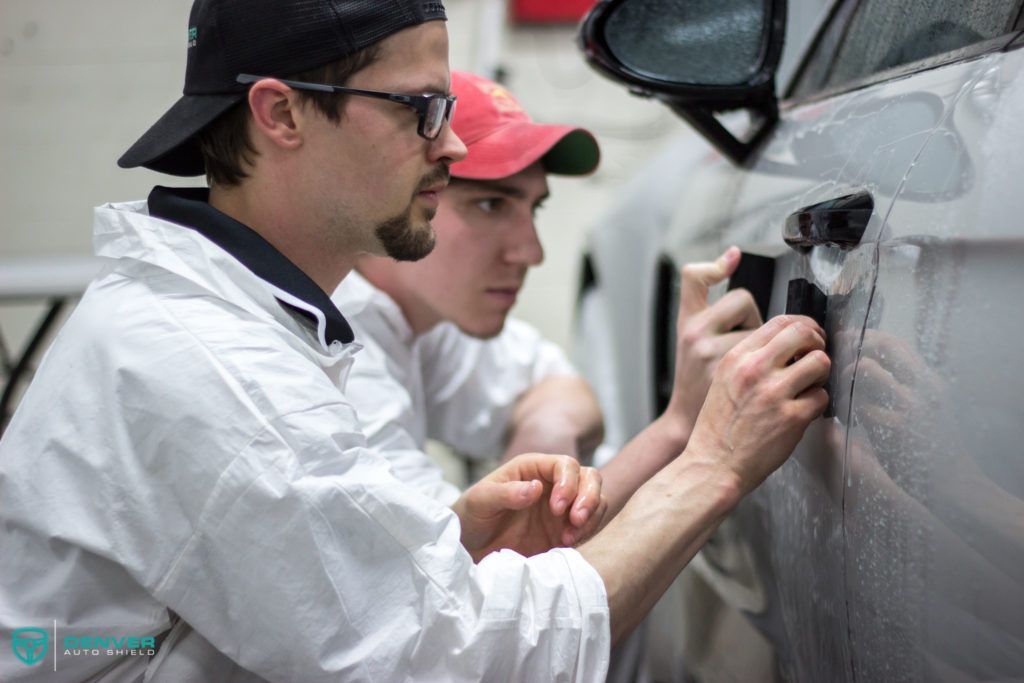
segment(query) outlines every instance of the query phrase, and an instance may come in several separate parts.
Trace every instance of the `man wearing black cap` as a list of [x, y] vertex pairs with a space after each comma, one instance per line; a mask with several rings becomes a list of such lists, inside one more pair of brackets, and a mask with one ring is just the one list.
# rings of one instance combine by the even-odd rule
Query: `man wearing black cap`
[[[808, 319], [779, 317], [745, 339], [723, 360], [685, 452], [643, 487], [605, 530], [576, 550], [562, 547], [527, 558], [505, 549], [472, 563], [466, 532], [483, 530], [487, 519], [463, 516], [399, 483], [367, 444], [343, 386], [356, 346], [347, 323], [328, 298], [361, 253], [413, 258], [430, 250], [430, 221], [450, 165], [466, 152], [447, 124], [455, 102], [448, 96], [447, 37], [440, 3], [409, 0], [196, 0], [188, 29], [187, 93], [120, 161], [178, 174], [208, 173], [211, 190], [154, 190], [147, 202], [100, 206], [96, 213], [95, 248], [108, 262], [47, 354], [0, 444], [0, 627], [11, 647], [0, 647], [0, 678], [98, 681], [601, 680], [611, 643], [629, 631], [729, 509], [786, 458], [806, 424], [823, 408], [828, 363], [820, 330]], [[578, 471], [544, 455], [528, 458], [477, 489], [477, 499], [517, 487], [524, 497], [545, 480], [545, 491], [575, 493]], [[556, 538], [563, 520], [536, 506], [474, 539], [498, 550], [539, 529]], [[341, 91], [345, 105], [321, 100]]]
[[[11, 680], [42, 672], [69, 679], [241, 680], [396, 679], [409, 673], [438, 677], [450, 666], [481, 674], [500, 665], [484, 659], [502, 635], [517, 599], [509, 588], [526, 580], [543, 612], [581, 612], [561, 586], [573, 573], [558, 555], [531, 565], [512, 553], [475, 568], [467, 553], [515, 545], [534, 517], [544, 517], [546, 499], [529, 515], [480, 520], [480, 505], [502, 493], [535, 495], [543, 481], [548, 493], [575, 500], [577, 485], [596, 507], [600, 485], [579, 483], [577, 463], [553, 456], [525, 458], [459, 501], [463, 517], [398, 485], [384, 462], [367, 450], [354, 411], [341, 392], [356, 347], [348, 324], [327, 297], [362, 252], [419, 259], [434, 243], [430, 223], [451, 164], [466, 151], [447, 123], [452, 113], [443, 8], [437, 2], [196, 2], [190, 20], [185, 94], [119, 161], [179, 175], [208, 174], [210, 190], [154, 188], [147, 202], [103, 206], [96, 212], [96, 250], [110, 260], [55, 343], [4, 438], [1, 461], [0, 622], [12, 646], [0, 649], [0, 679]], [[555, 667], [591, 670], [600, 662], [589, 648], [556, 657]], [[585, 566], [586, 602], [600, 606], [600, 578]], [[53, 667], [43, 663], [38, 629], [52, 640]], [[534, 534], [560, 538], [567, 513]], [[564, 627], [554, 622], [537, 628], [543, 643]], [[523, 672], [549, 665], [535, 653]], [[345, 84], [345, 102], [324, 83]]]

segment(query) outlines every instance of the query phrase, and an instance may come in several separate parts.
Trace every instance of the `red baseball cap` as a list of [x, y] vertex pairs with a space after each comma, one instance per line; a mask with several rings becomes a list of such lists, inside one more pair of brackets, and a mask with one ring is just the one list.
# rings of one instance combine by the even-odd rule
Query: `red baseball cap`
[[451, 175], [458, 178], [482, 180], [495, 180], [516, 174], [540, 159], [548, 173], [563, 175], [583, 175], [592, 172], [598, 165], [600, 153], [596, 139], [589, 131], [571, 126], [535, 123], [506, 88], [487, 79], [466, 72], [452, 71], [451, 93], [458, 97], [457, 109], [452, 121], [452, 128], [468, 147], [468, 157], [451, 165]]

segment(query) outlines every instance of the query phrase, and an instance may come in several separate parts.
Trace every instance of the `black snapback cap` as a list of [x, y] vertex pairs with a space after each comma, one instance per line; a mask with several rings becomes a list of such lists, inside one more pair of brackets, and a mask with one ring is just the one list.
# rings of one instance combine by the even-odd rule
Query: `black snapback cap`
[[263, 74], [283, 77], [336, 61], [359, 51], [407, 27], [446, 18], [443, 2], [420, 0], [195, 0], [190, 15], [187, 37], [187, 62], [183, 95], [117, 162], [121, 168], [143, 167], [168, 174], [182, 176], [202, 175], [205, 171], [196, 135], [246, 95], [249, 86], [235, 82], [240, 73]]

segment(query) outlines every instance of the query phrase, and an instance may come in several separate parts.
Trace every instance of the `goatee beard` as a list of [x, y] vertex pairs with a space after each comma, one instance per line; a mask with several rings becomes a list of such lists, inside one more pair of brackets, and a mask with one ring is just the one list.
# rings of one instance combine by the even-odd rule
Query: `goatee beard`
[[[429, 224], [435, 213], [434, 209], [427, 210], [424, 220], [426, 224], [421, 227], [412, 225], [412, 203], [409, 208], [405, 214], [385, 221], [376, 226], [375, 233], [385, 252], [389, 257], [397, 261], [417, 261], [428, 255], [433, 249], [435, 242], [434, 232]], [[450, 171], [448, 163], [441, 163], [420, 182], [412, 201], [418, 193], [442, 183], [447, 184], [450, 178]]]
[[429, 219], [432, 215], [427, 217], [427, 223], [421, 228], [414, 227], [408, 213], [402, 216], [395, 217], [377, 225], [375, 233], [387, 256], [397, 261], [417, 261], [428, 255], [433, 249], [435, 242], [434, 232], [429, 225]]

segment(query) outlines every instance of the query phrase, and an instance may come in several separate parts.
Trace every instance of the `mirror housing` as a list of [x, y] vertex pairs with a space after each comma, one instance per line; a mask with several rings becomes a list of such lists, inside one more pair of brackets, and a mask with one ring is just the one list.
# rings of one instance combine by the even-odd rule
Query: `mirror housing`
[[[718, 150], [738, 164], [744, 164], [779, 119], [775, 90], [775, 71], [780, 59], [785, 30], [786, 0], [600, 0], [582, 22], [578, 42], [589, 64], [608, 78], [625, 84], [636, 95], [660, 99], [705, 136]], [[715, 113], [738, 109], [750, 110], [753, 126], [744, 140], [737, 137], [717, 120]], [[689, 2], [693, 14], [678, 22], [665, 21], [667, 12]]]

